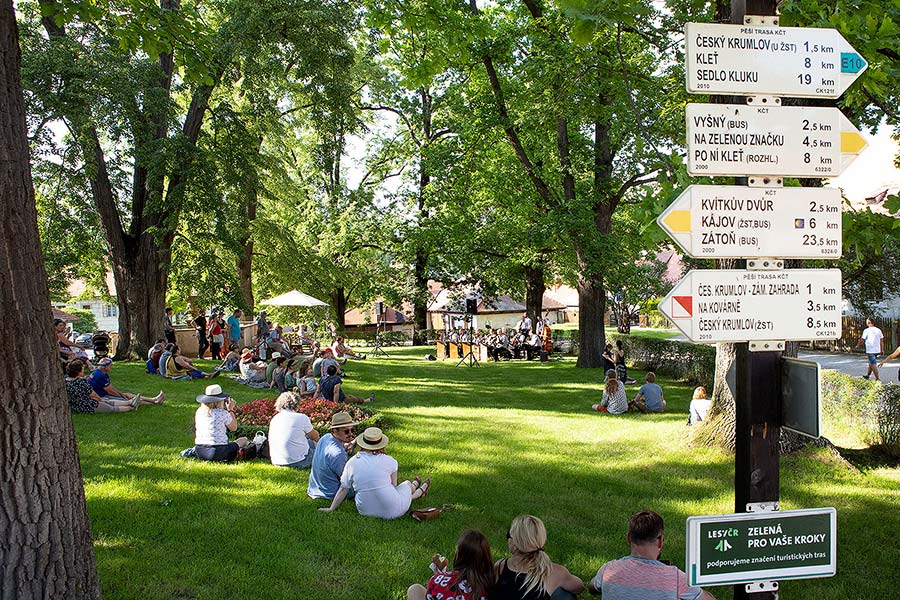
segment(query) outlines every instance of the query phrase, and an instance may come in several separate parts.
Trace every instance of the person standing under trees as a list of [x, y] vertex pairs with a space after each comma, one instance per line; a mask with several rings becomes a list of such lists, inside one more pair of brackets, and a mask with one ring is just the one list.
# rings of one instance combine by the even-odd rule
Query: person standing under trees
[[166, 307], [165, 311], [164, 326], [164, 334], [168, 343], [176, 344], [176, 339], [174, 327], [174, 317], [173, 319], [174, 312], [171, 307]]
[[856, 346], [857, 349], [865, 343], [866, 352], [868, 361], [868, 368], [866, 373], [862, 378], [869, 379], [870, 375], [874, 374], [874, 380], [879, 381], [878, 362], [878, 356], [883, 352], [883, 332], [876, 326], [871, 318], [866, 319], [867, 328], [863, 331], [859, 341]]
[[59, 357], [57, 347], [50, 343], [54, 335], [46, 269], [40, 246], [20, 72], [21, 59], [15, 10], [11, 0], [0, 0], [0, 113], [0, 196], [4, 213], [0, 221], [0, 264], [4, 264], [4, 277], [0, 292], [0, 303], [6, 311], [0, 325], [0, 333], [6, 340], [16, 340], [16, 360], [4, 360], [0, 366], [0, 431], [4, 431], [0, 445], [0, 497], [4, 508], [0, 513], [0, 528], [5, 538], [0, 547], [0, 598], [77, 598], [81, 600], [97, 600], [101, 598], [81, 468], [77, 457], [76, 442], [63, 378], [59, 376]]
[[224, 343], [224, 331], [219, 314], [214, 311], [211, 315], [207, 331], [209, 339], [209, 347], [212, 359], [221, 360], [221, 349]]
[[242, 316], [242, 312], [240, 309], [236, 309], [233, 313], [227, 320], [227, 326], [229, 347], [240, 347], [241, 333], [240, 320]]
[[198, 340], [198, 358], [203, 359], [205, 352], [210, 346], [207, 335], [208, 322], [204, 312], [200, 312], [198, 316], [193, 319], [191, 323], [195, 330], [195, 335]]

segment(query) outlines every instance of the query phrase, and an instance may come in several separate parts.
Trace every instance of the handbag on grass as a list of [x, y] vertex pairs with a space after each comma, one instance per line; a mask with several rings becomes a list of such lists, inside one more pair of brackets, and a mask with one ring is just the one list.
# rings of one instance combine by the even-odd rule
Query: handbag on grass
[[451, 506], [446, 504], [439, 508], [431, 507], [413, 510], [411, 514], [412, 518], [420, 522], [433, 520], [439, 518], [443, 512], [449, 509]]

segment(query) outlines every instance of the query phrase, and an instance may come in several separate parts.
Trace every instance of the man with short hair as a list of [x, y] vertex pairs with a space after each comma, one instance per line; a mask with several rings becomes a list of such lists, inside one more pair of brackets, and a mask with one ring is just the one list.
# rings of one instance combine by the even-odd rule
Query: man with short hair
[[660, 515], [652, 511], [640, 511], [630, 518], [626, 539], [631, 548], [631, 555], [605, 563], [591, 581], [588, 589], [591, 594], [602, 594], [603, 600], [715, 600], [713, 596], [700, 588], [688, 586], [686, 574], [674, 566], [659, 561], [664, 539], [663, 533], [664, 525]]
[[325, 376], [321, 378], [313, 395], [314, 398], [321, 398], [342, 404], [349, 402], [355, 404], [373, 402], [375, 395], [374, 391], [368, 398], [357, 397], [345, 394], [342, 388], [342, 380], [338, 374], [335, 365], [328, 365]]
[[228, 327], [228, 335], [229, 351], [233, 345], [235, 347], [240, 347], [241, 333], [240, 320], [243, 312], [239, 309], [235, 309], [232, 315], [228, 317], [226, 322]]
[[648, 372], [646, 376], [646, 383], [642, 385], [631, 404], [638, 410], [643, 413], [660, 413], [664, 412], [666, 405], [662, 388], [656, 382], [656, 378], [654, 372]]
[[868, 361], [868, 369], [866, 375], [862, 376], [865, 379], [869, 379], [870, 375], [874, 373], [874, 380], [879, 381], [878, 362], [878, 357], [883, 351], [882, 347], [884, 335], [880, 328], [876, 327], [872, 318], [867, 318], [867, 328], [863, 331], [856, 348], [858, 348], [865, 343], [866, 352]]
[[[198, 358], [203, 359], [206, 351], [210, 346], [207, 335], [208, 321], [205, 312], [201, 311], [191, 322], [191, 323], [195, 330], [195, 335], [198, 340]], [[215, 319], [215, 314], [214, 312], [211, 319]]]
[[102, 398], [116, 400], [131, 401], [135, 408], [141, 404], [162, 404], [165, 400], [165, 395], [162, 390], [154, 397], [145, 397], [140, 394], [132, 394], [120, 391], [112, 385], [109, 376], [113, 363], [112, 359], [105, 357], [98, 361], [97, 367], [87, 379], [88, 382], [96, 394]]
[[256, 337], [257, 341], [261, 342], [266, 341], [269, 330], [267, 319], [267, 312], [263, 310], [259, 312], [259, 315], [256, 321]]
[[532, 330], [532, 320], [528, 317], [527, 313], [523, 313], [522, 317], [519, 322], [516, 328], [519, 333], [526, 336], [530, 334]]
[[165, 311], [164, 328], [164, 334], [168, 343], [176, 343], [173, 317], [174, 313], [173, 309], [170, 307], [166, 307]]
[[[318, 443], [313, 456], [307, 494], [311, 498], [332, 500], [340, 488], [340, 479], [349, 454], [353, 447], [356, 424], [347, 412], [338, 412], [333, 415], [331, 422], [331, 432], [323, 436]], [[355, 493], [351, 490], [350, 494]]]

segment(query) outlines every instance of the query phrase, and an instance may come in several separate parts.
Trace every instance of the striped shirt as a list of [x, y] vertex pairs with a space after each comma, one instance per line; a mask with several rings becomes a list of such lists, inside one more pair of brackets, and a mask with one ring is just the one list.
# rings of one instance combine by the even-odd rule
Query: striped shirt
[[624, 384], [620, 381], [617, 381], [618, 387], [616, 392], [610, 396], [604, 388], [601, 404], [601, 406], [607, 406], [609, 414], [621, 414], [627, 412], [628, 408], [628, 402]]
[[699, 588], [688, 586], [686, 575], [675, 566], [665, 564], [660, 561], [632, 556], [628, 556], [618, 560], [610, 561], [601, 567], [592, 582], [592, 587], [601, 591], [603, 600], [697, 600], [703, 591]]

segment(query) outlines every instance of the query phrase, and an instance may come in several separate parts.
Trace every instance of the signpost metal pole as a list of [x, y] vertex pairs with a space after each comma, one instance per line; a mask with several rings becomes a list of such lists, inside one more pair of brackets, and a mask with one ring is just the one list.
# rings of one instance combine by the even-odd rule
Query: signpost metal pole
[[[781, 352], [750, 352], [748, 343], [736, 344], [735, 451], [735, 513], [749, 512], [747, 504], [779, 500], [779, 478], [780, 398]], [[746, 15], [773, 16], [777, 14], [777, 0], [732, 0], [732, 23], [743, 24]], [[770, 600], [778, 596], [774, 592], [748, 593], [745, 585], [735, 585], [734, 590], [734, 600]], [[747, 179], [734, 181], [739, 185], [747, 185]]]

